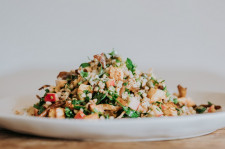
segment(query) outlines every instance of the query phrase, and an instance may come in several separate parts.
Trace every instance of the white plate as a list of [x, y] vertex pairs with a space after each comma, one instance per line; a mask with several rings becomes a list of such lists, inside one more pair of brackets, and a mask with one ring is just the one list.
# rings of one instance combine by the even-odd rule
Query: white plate
[[[98, 120], [80, 120], [68, 119], [64, 120], [43, 118], [32, 117], [26, 116], [18, 116], [13, 114], [14, 107], [15, 108], [27, 107], [37, 101], [33, 96], [17, 96], [16, 98], [10, 97], [0, 100], [0, 126], [7, 129], [17, 132], [31, 134], [41, 136], [58, 138], [75, 139], [83, 140], [102, 141], [135, 141], [158, 140], [166, 140], [186, 138], [198, 136], [210, 133], [218, 129], [225, 127], [225, 111], [221, 112], [208, 114], [197, 115], [177, 117], [152, 118], [132, 119]], [[213, 99], [214, 104], [219, 104], [225, 107], [225, 93], [193, 92], [189, 95], [199, 103], [204, 103]]]

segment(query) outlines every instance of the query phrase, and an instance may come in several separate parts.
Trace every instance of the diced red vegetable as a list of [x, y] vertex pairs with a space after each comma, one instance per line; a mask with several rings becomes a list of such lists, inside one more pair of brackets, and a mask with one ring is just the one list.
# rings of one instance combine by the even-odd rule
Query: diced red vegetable
[[208, 112], [211, 113], [215, 112], [216, 110], [215, 111], [215, 106], [213, 105], [209, 107]]
[[80, 110], [75, 116], [74, 118], [77, 119], [84, 119], [85, 115], [86, 116], [83, 112], [83, 111]]
[[161, 105], [162, 110], [165, 110], [167, 108], [163, 105]]
[[53, 93], [47, 93], [44, 99], [47, 103], [47, 101], [50, 102], [54, 102], [58, 100], [57, 94]]

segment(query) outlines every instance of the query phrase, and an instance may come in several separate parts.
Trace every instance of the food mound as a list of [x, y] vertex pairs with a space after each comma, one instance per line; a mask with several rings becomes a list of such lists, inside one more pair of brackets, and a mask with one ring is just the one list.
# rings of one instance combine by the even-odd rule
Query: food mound
[[132, 61], [128, 58], [124, 62], [121, 57], [117, 55], [115, 51], [108, 54], [102, 53], [103, 54], [94, 55], [94, 59], [87, 63], [82, 63], [78, 69], [67, 72], [60, 72], [56, 81], [56, 86], [49, 85], [45, 85], [38, 90], [46, 89], [43, 97], [37, 96], [40, 101], [34, 105], [32, 109], [29, 109], [31, 115], [40, 117], [61, 118], [88, 119], [111, 119], [149, 117], [180, 116], [208, 112], [214, 112], [222, 107], [209, 103], [205, 105], [196, 106], [195, 102], [186, 96], [187, 89], [182, 87], [181, 85], [178, 85], [178, 89], [179, 93], [173, 95], [169, 93], [165, 84], [165, 80], [157, 79], [152, 72], [146, 73], [139, 71]]

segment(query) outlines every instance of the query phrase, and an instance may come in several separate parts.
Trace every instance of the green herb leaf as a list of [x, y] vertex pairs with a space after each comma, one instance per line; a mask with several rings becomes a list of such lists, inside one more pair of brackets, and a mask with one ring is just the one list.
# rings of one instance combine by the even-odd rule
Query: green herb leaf
[[67, 118], [74, 118], [74, 113], [69, 109], [71, 108], [65, 107], [65, 114]]
[[176, 98], [173, 99], [174, 104], [177, 104], [178, 103], [178, 99]]
[[132, 61], [130, 60], [132, 59], [127, 58], [126, 63], [126, 65], [129, 71], [130, 70], [134, 75], [135, 69], [135, 67]]
[[200, 114], [200, 113], [204, 113], [205, 112], [207, 108], [203, 107], [204, 106], [200, 106], [196, 108], [196, 112]]
[[208, 101], [208, 105], [210, 106], [214, 105], [212, 103]]
[[107, 119], [109, 119], [109, 114], [108, 114], [104, 117]]
[[181, 109], [176, 108], [178, 116], [179, 115], [180, 115], [182, 111]]
[[38, 115], [39, 115], [46, 109], [42, 106], [40, 107], [39, 108]]
[[140, 115], [141, 114], [137, 111], [133, 110], [128, 107], [122, 106], [124, 107], [122, 107], [128, 117], [135, 118], [139, 117]]
[[81, 71], [80, 73], [83, 78], [86, 78], [88, 76], [88, 72]]
[[114, 49], [113, 51], [108, 54], [112, 57], [115, 57], [116, 55], [116, 51]]
[[159, 84], [159, 83], [155, 78], [151, 77], [152, 82], [153, 80], [153, 85]]
[[140, 112], [133, 110], [128, 107], [123, 106], [116, 98], [115, 101], [119, 103], [119, 104], [123, 109], [128, 117], [135, 118], [140, 117]]
[[88, 67], [91, 65], [88, 63], [82, 63], [80, 66], [83, 68]]
[[106, 97], [106, 94], [105, 94], [98, 92], [94, 95], [94, 97], [92, 98], [96, 99], [97, 99], [96, 105], [97, 104], [98, 104], [102, 102]]
[[168, 97], [171, 95], [167, 90], [166, 95]]
[[89, 90], [84, 90], [83, 92], [86, 94], [90, 93]]
[[74, 109], [79, 110], [82, 108], [82, 109], [86, 108], [83, 106], [74, 106]]
[[128, 85], [128, 82], [126, 82], [122, 84], [125, 86]]
[[121, 61], [117, 59], [116, 58], [116, 63], [120, 63]]
[[83, 101], [81, 100], [72, 100], [72, 104], [75, 106], [78, 105], [83, 104]]
[[82, 84], [82, 81], [80, 81], [79, 83], [78, 81], [78, 86]]
[[165, 86], [163, 89], [163, 91], [167, 91], [167, 87]]
[[102, 76], [103, 76], [104, 72], [101, 62], [100, 65], [100, 70], [98, 75], [100, 79]]

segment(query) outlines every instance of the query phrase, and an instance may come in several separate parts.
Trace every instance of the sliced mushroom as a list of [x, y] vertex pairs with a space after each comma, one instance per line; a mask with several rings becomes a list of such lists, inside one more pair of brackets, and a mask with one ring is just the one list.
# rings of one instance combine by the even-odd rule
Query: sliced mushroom
[[178, 97], [181, 98], [182, 97], [186, 97], [187, 92], [187, 88], [185, 88], [180, 85], [177, 86], [179, 93]]
[[50, 85], [44, 85], [40, 88], [38, 89], [41, 90], [45, 88], [50, 87]]
[[104, 53], [100, 53], [102, 54], [94, 55], [94, 58], [98, 60], [101, 64], [104, 69], [106, 66], [106, 57]]
[[64, 80], [72, 73], [69, 72], [63, 71], [59, 73], [57, 77], [58, 80], [60, 78]]
[[38, 95], [35, 96], [40, 100], [41, 100], [41, 97]]

